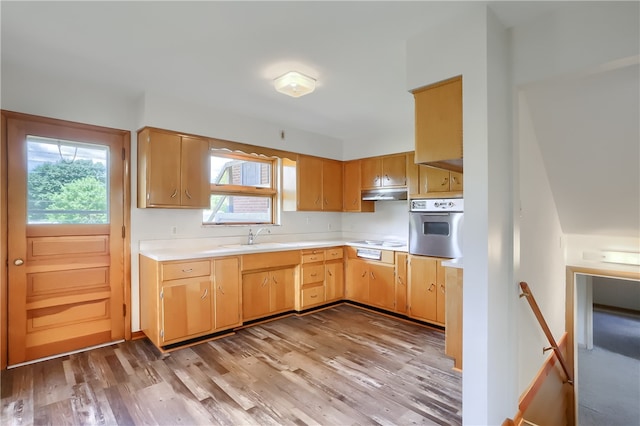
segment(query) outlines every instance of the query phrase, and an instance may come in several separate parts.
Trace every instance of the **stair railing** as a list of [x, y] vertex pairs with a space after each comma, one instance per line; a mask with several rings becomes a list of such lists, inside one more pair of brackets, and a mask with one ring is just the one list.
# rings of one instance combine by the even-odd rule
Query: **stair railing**
[[543, 330], [551, 346], [550, 348], [544, 348], [547, 350], [552, 348], [567, 378], [567, 383], [573, 385], [573, 380], [567, 366], [564, 358], [558, 346], [536, 301], [527, 283], [525, 282], [520, 282], [520, 286], [523, 292], [520, 296], [526, 298]]

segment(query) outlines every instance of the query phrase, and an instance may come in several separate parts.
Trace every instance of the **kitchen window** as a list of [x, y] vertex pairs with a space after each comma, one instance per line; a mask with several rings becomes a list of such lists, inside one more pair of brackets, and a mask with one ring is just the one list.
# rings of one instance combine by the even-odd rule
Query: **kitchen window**
[[210, 156], [210, 208], [203, 211], [203, 224], [275, 224], [277, 202], [277, 188], [275, 174], [277, 167], [277, 159], [248, 154], [232, 153], [225, 150], [212, 150]]

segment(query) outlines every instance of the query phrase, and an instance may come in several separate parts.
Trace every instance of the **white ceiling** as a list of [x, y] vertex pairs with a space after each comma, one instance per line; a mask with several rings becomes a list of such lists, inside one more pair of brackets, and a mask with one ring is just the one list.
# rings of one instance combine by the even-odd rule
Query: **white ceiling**
[[[133, 99], [147, 92], [175, 97], [290, 127], [330, 136], [345, 141], [366, 140], [369, 135], [383, 135], [390, 140], [408, 141], [413, 139], [413, 100], [406, 87], [406, 41], [433, 25], [452, 18], [475, 2], [392, 1], [382, 2], [57, 2], [1, 2], [2, 66], [31, 70], [97, 85]], [[567, 84], [552, 82], [527, 90], [531, 112], [564, 231], [570, 233], [615, 232], [619, 234], [638, 233], [638, 197], [638, 67], [582, 77]], [[495, 13], [510, 28], [562, 6], [559, 2], [490, 2]], [[318, 87], [315, 93], [294, 100], [274, 91], [271, 80], [293, 68], [318, 79]], [[593, 194], [601, 194], [607, 204], [626, 209], [619, 224], [612, 228], [610, 215], [593, 208]], [[620, 203], [616, 190], [630, 196]]]

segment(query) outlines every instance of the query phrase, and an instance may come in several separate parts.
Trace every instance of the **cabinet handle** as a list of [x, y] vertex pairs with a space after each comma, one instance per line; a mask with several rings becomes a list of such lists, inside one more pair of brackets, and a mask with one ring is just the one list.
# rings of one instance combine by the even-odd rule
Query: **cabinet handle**
[[374, 183], [376, 183], [381, 180], [379, 175], [376, 175], [375, 180], [374, 178]]
[[387, 174], [385, 174], [385, 178], [388, 182], [389, 181], [391, 180]]
[[185, 189], [185, 196], [186, 194], [187, 198], [192, 199], [192, 198], [191, 194], [190, 194], [188, 189]]
[[325, 196], [325, 200], [323, 201], [325, 201], [325, 205], [328, 205], [329, 203], [327, 198]]
[[372, 279], [374, 279], [375, 281], [376, 278], [373, 272], [373, 270], [370, 274]]
[[314, 273], [310, 274], [311, 277], [313, 277], [317, 276], [317, 273]]
[[448, 182], [448, 178], [443, 178], [441, 185], [441, 186], [445, 186]]
[[275, 276], [273, 277], [272, 277], [274, 284], [278, 284], [278, 282]]
[[222, 287], [220, 286], [218, 286], [218, 289], [222, 295], [226, 295], [225, 294]]
[[429, 292], [432, 292], [435, 287], [435, 284], [433, 283], [432, 282], [428, 289]]
[[402, 277], [398, 276], [398, 280], [399, 284], [404, 285], [404, 283]]
[[318, 258], [314, 256], [315, 257], [310, 257], [310, 260], [315, 260]]
[[318, 296], [316, 293], [315, 295], [311, 295], [310, 298], [317, 298]]
[[202, 301], [203, 300], [207, 297], [208, 292], [208, 288], [205, 288], [205, 290], [202, 296], [201, 297]]
[[321, 200], [321, 197], [318, 197], [314, 203], [315, 204], [317, 205]]
[[357, 204], [358, 200], [359, 199], [355, 198], [354, 199], [352, 204], [355, 206]]
[[442, 294], [445, 294], [445, 287], [442, 283], [440, 286], [440, 287]]
[[365, 277], [367, 273], [367, 271], [364, 271], [362, 275], [361, 274], [361, 278]]
[[268, 280], [268, 277], [265, 276], [264, 280], [261, 286], [262, 287], [263, 287], [267, 284]]
[[190, 273], [194, 270], [191, 268], [187, 269], [182, 269], [182, 272], [185, 273]]
[[170, 198], [175, 198], [177, 196], [178, 192], [177, 188], [176, 190], [175, 188], [174, 191], [172, 195], [171, 194]]
[[454, 176], [452, 176], [451, 179], [455, 185], [456, 184], [458, 183], [458, 182], [456, 177]]
[[327, 272], [329, 276], [333, 276], [332, 272], [330, 271], [332, 270], [328, 270]]

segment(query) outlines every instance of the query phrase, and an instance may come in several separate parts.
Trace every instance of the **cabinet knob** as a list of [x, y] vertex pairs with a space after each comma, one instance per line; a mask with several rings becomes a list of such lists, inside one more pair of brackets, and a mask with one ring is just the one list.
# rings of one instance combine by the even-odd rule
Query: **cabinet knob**
[[18, 258], [14, 260], [14, 265], [19, 266], [23, 265], [24, 263], [23, 259], [19, 258]]

